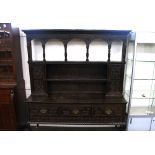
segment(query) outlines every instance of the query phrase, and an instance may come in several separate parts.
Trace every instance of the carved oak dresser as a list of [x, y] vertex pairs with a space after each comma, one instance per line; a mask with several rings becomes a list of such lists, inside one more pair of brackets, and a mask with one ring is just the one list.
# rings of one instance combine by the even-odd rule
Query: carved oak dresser
[[[123, 96], [123, 83], [125, 63], [126, 52], [128, 45], [128, 40], [130, 36], [130, 31], [104, 30], [22, 30], [26, 33], [27, 39], [28, 58], [31, 86], [31, 95], [27, 98], [26, 102], [28, 105], [28, 124], [31, 126], [44, 126], [69, 128], [74, 127], [74, 128], [79, 127], [83, 128], [87, 127], [102, 128], [108, 127], [121, 128], [125, 129], [127, 120], [126, 101]], [[79, 39], [85, 42], [86, 47], [85, 54], [85, 61], [68, 61], [68, 55], [67, 51], [68, 43], [73, 39]], [[64, 61], [46, 61], [46, 43], [52, 39], [56, 39], [61, 41], [64, 46]], [[107, 61], [89, 61], [89, 46], [92, 41], [98, 39], [107, 42]], [[42, 45], [42, 49], [43, 61], [36, 61], [32, 59], [32, 40], [39, 40]], [[114, 41], [122, 41], [121, 61], [111, 61], [111, 50]]]

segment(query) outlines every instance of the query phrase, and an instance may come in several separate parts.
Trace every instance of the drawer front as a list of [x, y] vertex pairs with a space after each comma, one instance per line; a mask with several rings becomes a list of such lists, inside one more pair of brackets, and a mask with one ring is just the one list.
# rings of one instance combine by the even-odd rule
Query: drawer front
[[108, 123], [123, 122], [125, 121], [126, 113], [126, 105], [124, 104], [102, 104], [104, 105], [98, 104], [94, 104], [93, 107], [93, 114], [92, 119], [95, 121], [100, 121], [104, 123]]
[[30, 121], [47, 122], [51, 121], [49, 122], [66, 121], [80, 121], [80, 122], [85, 120], [89, 120], [91, 117], [91, 105], [84, 104], [78, 105], [80, 104], [36, 104], [32, 103], [34, 104], [29, 104], [29, 117]]
[[[12, 97], [10, 97], [14, 94], [13, 93], [10, 89], [0, 89], [0, 104], [10, 104], [12, 101]], [[12, 95], [11, 96], [11, 94], [12, 94]]]

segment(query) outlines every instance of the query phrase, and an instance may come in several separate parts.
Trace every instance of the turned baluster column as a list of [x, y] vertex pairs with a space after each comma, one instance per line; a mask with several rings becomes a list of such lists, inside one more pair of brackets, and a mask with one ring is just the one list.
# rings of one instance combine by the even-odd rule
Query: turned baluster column
[[89, 60], [89, 50], [90, 40], [87, 40], [85, 41], [86, 45], [86, 62], [90, 61]]
[[86, 50], [87, 48], [86, 55], [86, 60], [88, 63], [89, 59], [89, 44], [86, 44]]
[[110, 62], [111, 56], [111, 46], [112, 42], [110, 41], [108, 41], [108, 62]]
[[64, 47], [65, 51], [64, 55], [65, 57], [65, 61], [67, 61], [67, 42], [64, 42]]
[[46, 41], [40, 41], [42, 42], [43, 54], [43, 61], [46, 61], [46, 59], [45, 56], [46, 58], [45, 51], [45, 47]]

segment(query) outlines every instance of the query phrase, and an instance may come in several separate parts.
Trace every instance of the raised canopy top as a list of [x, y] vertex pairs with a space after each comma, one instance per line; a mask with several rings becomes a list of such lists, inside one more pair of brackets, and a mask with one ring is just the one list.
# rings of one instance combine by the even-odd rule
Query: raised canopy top
[[30, 30], [23, 30], [26, 34], [28, 38], [34, 39], [45, 38], [50, 39], [48, 38], [59, 39], [70, 39], [74, 38], [87, 39], [91, 40], [94, 39], [98, 39], [113, 40], [114, 39], [118, 40], [127, 39], [130, 35], [131, 30], [90, 30], [72, 29], [32, 29]]

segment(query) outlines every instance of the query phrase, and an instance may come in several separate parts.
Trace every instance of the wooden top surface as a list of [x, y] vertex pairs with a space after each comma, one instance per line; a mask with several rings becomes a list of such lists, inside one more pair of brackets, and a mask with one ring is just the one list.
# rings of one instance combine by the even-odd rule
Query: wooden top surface
[[121, 104], [125, 104], [126, 102], [124, 98], [122, 97], [105, 97], [104, 95], [100, 94], [99, 98], [93, 97], [93, 95], [91, 96], [86, 96], [88, 95], [82, 96], [78, 96], [78, 95], [76, 96], [70, 95], [70, 97], [68, 97], [65, 95], [60, 94], [58, 95], [45, 96], [31, 95], [26, 101], [26, 102], [43, 103], [47, 103], [45, 104], [51, 103], [49, 104], [54, 103], [52, 104], [57, 103], [55, 104], [61, 103], [59, 104], [72, 103], [70, 104], [75, 103], [76, 104], [83, 103], [89, 104], [93, 103], [100, 104], [104, 103], [119, 104], [117, 103]]

